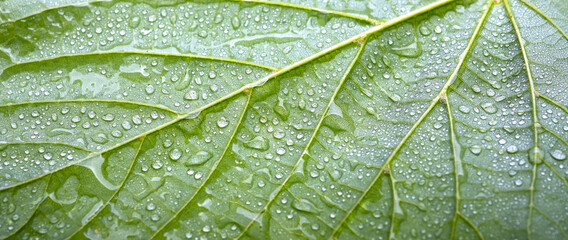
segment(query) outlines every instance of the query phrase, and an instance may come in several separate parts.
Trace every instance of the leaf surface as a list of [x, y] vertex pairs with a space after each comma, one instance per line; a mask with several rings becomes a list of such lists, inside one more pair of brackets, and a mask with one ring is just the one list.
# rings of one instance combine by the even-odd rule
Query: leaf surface
[[0, 3], [0, 171], [0, 238], [83, 239], [136, 239], [227, 238], [260, 239], [559, 239], [568, 238], [568, 173], [565, 162], [568, 151], [568, 19], [566, 2], [553, 0], [453, 1], [377, 1], [355, 0], [306, 1], [296, 0], [268, 1], [21, 1], [6, 0]]

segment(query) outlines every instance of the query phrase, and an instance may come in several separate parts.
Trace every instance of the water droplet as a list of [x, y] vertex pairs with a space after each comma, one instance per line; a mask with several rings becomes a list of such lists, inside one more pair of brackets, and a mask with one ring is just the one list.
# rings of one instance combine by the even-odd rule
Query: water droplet
[[472, 89], [475, 93], [479, 93], [481, 90], [481, 89], [478, 85], [474, 85], [473, 84]]
[[151, 94], [154, 93], [155, 89], [153, 85], [149, 84], [151, 85], [147, 85], [146, 88], [146, 90], [147, 94]]
[[142, 123], [142, 119], [141, 119], [140, 115], [134, 115], [132, 118], [132, 122], [137, 125], [140, 125]]
[[518, 150], [517, 146], [513, 145], [511, 145], [507, 147], [507, 152], [510, 153], [514, 153], [518, 152]]
[[72, 118], [71, 121], [75, 123], [77, 123], [81, 121], [81, 118], [78, 116], [76, 116]]
[[280, 155], [284, 155], [286, 152], [287, 151], [283, 148], [278, 148], [276, 151], [277, 154]]
[[298, 200], [294, 200], [292, 203], [292, 207], [297, 210], [300, 211], [304, 212], [317, 213], [319, 212], [319, 210], [313, 203], [308, 200], [304, 199], [300, 199]]
[[419, 30], [421, 34], [425, 36], [429, 36], [431, 34], [431, 30], [425, 26], [424, 25], [420, 27]]
[[229, 123], [226, 118], [222, 117], [217, 121], [217, 123], [218, 127], [223, 128], [227, 127]]
[[151, 204], [148, 204], [146, 209], [150, 211], [154, 210], [155, 208], [155, 204], [153, 203], [149, 203]]
[[169, 155], [170, 159], [175, 161], [179, 159], [181, 157], [182, 153], [182, 151], [177, 148], [172, 149], [169, 153]]
[[204, 151], [199, 151], [199, 152], [187, 159], [184, 163], [187, 166], [204, 164], [203, 163], [209, 160], [212, 156], [213, 155], [208, 152]]
[[128, 130], [132, 128], [132, 126], [130, 122], [129, 121], [125, 121], [122, 123], [122, 127], [126, 130]]
[[283, 100], [280, 100], [279, 104], [275, 106], [274, 107], [273, 109], [276, 114], [283, 120], [287, 120], [289, 115], [290, 114], [288, 109], [284, 106]]
[[476, 145], [475, 145], [471, 147], [470, 150], [473, 154], [478, 155], [480, 154], [482, 149], [481, 148], [480, 146]]
[[274, 131], [273, 136], [275, 139], [281, 139], [285, 136], [285, 132], [283, 130], [277, 129], [278, 130]]
[[111, 134], [113, 137], [118, 138], [122, 137], [123, 135], [121, 131], [119, 130], [113, 130]]
[[319, 173], [318, 172], [314, 170], [315, 171], [311, 171], [310, 174], [311, 177], [315, 178], [319, 176]]
[[422, 53], [422, 49], [418, 42], [414, 42], [406, 46], [400, 47], [393, 47], [391, 48], [391, 52], [403, 57], [419, 57]]
[[130, 21], [129, 25], [131, 28], [135, 28], [139, 25], [140, 21], [140, 18], [138, 16], [134, 16]]
[[234, 16], [231, 20], [232, 25], [234, 29], [236, 29], [240, 27], [240, 21], [238, 17], [239, 16]]
[[195, 179], [198, 180], [202, 178], [203, 174], [201, 172], [197, 172], [194, 176]]
[[267, 150], [269, 148], [269, 144], [268, 140], [261, 136], [258, 136], [253, 139], [249, 141], [245, 142], [245, 146], [249, 148], [255, 149], [263, 151]]
[[497, 108], [491, 103], [485, 103], [481, 105], [485, 112], [486, 110], [486, 112], [491, 114], [497, 112]]
[[108, 142], [109, 140], [105, 134], [103, 133], [99, 133], [90, 137], [92, 141], [97, 143], [100, 144], [104, 144]]
[[195, 90], [191, 90], [185, 94], [184, 99], [189, 100], [194, 100], [198, 99], [198, 95], [196, 91]]
[[557, 160], [562, 161], [566, 159], [566, 154], [560, 150], [557, 149], [552, 151], [551, 150], [550, 154], [553, 158]]
[[470, 108], [464, 105], [463, 105], [459, 107], [459, 109], [462, 113], [466, 113], [466, 114], [470, 112]]
[[109, 122], [114, 120], [114, 116], [111, 114], [109, 113], [105, 115], [102, 117], [103, 120]]
[[440, 26], [436, 26], [434, 30], [436, 33], [441, 33], [442, 31], [441, 27]]

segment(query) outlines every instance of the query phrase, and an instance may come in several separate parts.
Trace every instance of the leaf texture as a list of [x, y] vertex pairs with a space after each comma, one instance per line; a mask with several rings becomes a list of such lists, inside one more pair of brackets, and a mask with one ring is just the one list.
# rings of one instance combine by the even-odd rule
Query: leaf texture
[[0, 177], [0, 239], [222, 239], [568, 239], [568, 173], [565, 159], [568, 152], [568, 17], [566, 0], [452, 0], [388, 1], [352, 0], [306, 1], [301, 0], [199, 1], [72, 1], [0, 1]]

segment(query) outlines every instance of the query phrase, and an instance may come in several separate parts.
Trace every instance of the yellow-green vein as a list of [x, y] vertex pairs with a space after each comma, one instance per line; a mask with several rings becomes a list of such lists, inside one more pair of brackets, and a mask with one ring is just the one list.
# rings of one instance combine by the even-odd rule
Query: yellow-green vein
[[553, 20], [541, 11], [535, 6], [525, 0], [520, 0], [522, 3], [526, 5], [534, 11], [536, 12], [549, 22], [563, 35], [566, 40], [568, 40], [568, 36]]
[[238, 131], [239, 127], [242, 123], [247, 111], [248, 106], [249, 106], [253, 90], [251, 88], [251, 91], [247, 93], [247, 99], [244, 106], [241, 114], [233, 132], [230, 137], [224, 149], [217, 162], [212, 166], [211, 171], [194, 193], [176, 213], [158, 229], [157, 229], [153, 235], [150, 239], [154, 239], [157, 238], [159, 233], [172, 221], [183, 211], [185, 210], [197, 195], [209, 181], [214, 172], [217, 170], [217, 167], [226, 154], [228, 150], [229, 150], [233, 140], [235, 138]]
[[366, 18], [348, 13], [331, 10], [305, 6], [296, 5], [287, 3], [275, 2], [271, 2], [263, 0], [230, 0], [232, 1], [236, 1], [249, 3], [253, 3], [278, 6], [289, 8], [299, 9], [303, 10], [320, 12], [326, 14], [330, 14], [339, 16], [358, 20], [377, 25], [382, 23], [381, 21], [369, 18]]
[[[408, 139], [412, 136], [414, 132], [440, 100], [446, 94], [447, 90], [457, 77], [459, 71], [464, 64], [466, 56], [470, 53], [474, 43], [477, 38], [486, 19], [493, 5], [493, 1], [489, 0], [488, 4], [477, 25], [466, 47], [460, 56], [456, 66], [437, 96], [431, 100], [431, 104], [429, 106], [393, 151], [391, 155], [387, 159], [384, 165], [372, 181], [366, 190], [350, 210], [340, 222], [338, 226], [341, 226], [349, 217], [360, 203], [361, 200], [367, 195], [371, 188], [378, 180], [395, 157], [402, 148]], [[339, 228], [337, 227], [332, 235], [335, 235]], [[391, 232], [394, 225], [391, 225]], [[394, 222], [394, 215], [393, 213], [393, 224]]]
[[295, 171], [302, 161], [304, 155], [308, 153], [310, 147], [314, 141], [325, 118], [327, 114], [335, 99], [347, 78], [350, 74], [354, 66], [361, 55], [366, 43], [366, 37], [359, 47], [357, 53], [352, 61], [346, 70], [334, 92], [324, 110], [316, 126], [313, 131], [313, 133], [296, 163], [293, 167], [286, 179], [278, 186], [271, 198], [265, 205], [263, 209], [257, 214], [243, 230], [237, 239], [241, 239], [248, 230], [257, 220], [271, 205], [280, 193], [285, 187], [288, 182], [291, 178]]
[[102, 212], [107, 205], [113, 200], [118, 193], [124, 186], [129, 177], [132, 172], [132, 170], [141, 151], [142, 147], [144, 143], [145, 137], [140, 138], [140, 142], [135, 154], [125, 176], [124, 177], [119, 186], [108, 200], [96, 211], [94, 213], [84, 224], [81, 224], [81, 227], [67, 237], [67, 239], [70, 239], [77, 234], [88, 224], [101, 212]]
[[531, 70], [528, 57], [521, 34], [520, 30], [517, 23], [513, 12], [510, 6], [509, 0], [504, 0], [506, 10], [509, 16], [517, 37], [520, 46], [524, 61], [528, 79], [531, 94], [532, 110], [534, 141], [534, 146], [531, 154], [534, 161], [532, 162], [533, 166], [532, 172], [531, 183], [530, 188], [529, 211], [527, 223], [527, 235], [530, 240], [531, 238], [532, 217], [534, 205], [534, 195], [537, 173], [538, 160], [539, 156], [538, 143], [538, 129], [537, 125], [539, 125], [536, 107], [536, 95], [537, 93], [535, 88]]

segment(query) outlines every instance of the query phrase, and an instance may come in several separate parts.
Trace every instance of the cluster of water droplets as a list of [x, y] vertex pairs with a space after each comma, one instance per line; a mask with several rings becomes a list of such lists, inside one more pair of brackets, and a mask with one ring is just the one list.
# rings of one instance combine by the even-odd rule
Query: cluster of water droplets
[[223, 3], [182, 3], [172, 6], [167, 4], [154, 6], [142, 3], [122, 2], [98, 3], [81, 6], [73, 6], [50, 10], [13, 22], [6, 23], [4, 27], [7, 31], [2, 31], [2, 37], [19, 36], [30, 41], [14, 41], [9, 52], [12, 62], [18, 62], [72, 54], [113, 51], [148, 50], [167, 53], [180, 53], [237, 59], [277, 67], [282, 67], [311, 55], [318, 51], [363, 31], [370, 24], [345, 17], [281, 6], [231, 2]]

